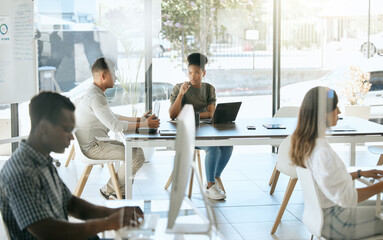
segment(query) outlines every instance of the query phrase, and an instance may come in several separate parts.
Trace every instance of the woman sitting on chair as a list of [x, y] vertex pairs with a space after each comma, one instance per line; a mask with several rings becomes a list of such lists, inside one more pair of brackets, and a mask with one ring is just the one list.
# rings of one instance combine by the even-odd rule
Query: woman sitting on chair
[[383, 191], [383, 182], [379, 182], [373, 185], [367, 187], [355, 189], [353, 180], [362, 177], [382, 178], [383, 171], [376, 170], [364, 171], [359, 170], [356, 172], [348, 173], [345, 165], [334, 150], [331, 147], [325, 136], [326, 128], [337, 125], [339, 111], [338, 105], [338, 97], [334, 90], [323, 87], [314, 87], [305, 96], [299, 114], [297, 127], [292, 136], [290, 155], [293, 163], [298, 166], [309, 169], [313, 177], [324, 217], [324, 224], [322, 230], [322, 236], [328, 239], [358, 239], [381, 233], [383, 233], [383, 221], [375, 216], [375, 207], [359, 206], [357, 204], [368, 199], [372, 196]]
[[[192, 104], [195, 112], [199, 112], [200, 118], [203, 119], [211, 119], [214, 113], [216, 100], [215, 89], [213, 86], [208, 83], [202, 82], [203, 78], [206, 74], [205, 65], [208, 61], [207, 57], [199, 53], [193, 53], [188, 56], [188, 77], [190, 81], [178, 84], [174, 88], [170, 98], [171, 104], [169, 111], [171, 119], [175, 119], [178, 115], [185, 104]], [[221, 181], [220, 177], [223, 170], [227, 164], [231, 156], [233, 150], [233, 146], [220, 146], [218, 147], [198, 147], [198, 149], [206, 150], [207, 152], [205, 160], [205, 165], [207, 184], [205, 191], [206, 194], [210, 199], [221, 200], [226, 198], [225, 192], [221, 189]]]

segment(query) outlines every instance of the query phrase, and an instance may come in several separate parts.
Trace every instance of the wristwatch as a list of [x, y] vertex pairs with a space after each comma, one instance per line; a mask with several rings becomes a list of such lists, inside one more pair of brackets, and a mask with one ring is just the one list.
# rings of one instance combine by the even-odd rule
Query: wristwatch
[[361, 178], [361, 170], [359, 170], [361, 169], [357, 170], [357, 178]]

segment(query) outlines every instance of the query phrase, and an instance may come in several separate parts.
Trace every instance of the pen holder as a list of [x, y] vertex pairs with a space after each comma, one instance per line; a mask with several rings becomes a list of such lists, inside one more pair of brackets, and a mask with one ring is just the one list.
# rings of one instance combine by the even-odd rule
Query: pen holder
[[199, 126], [200, 119], [200, 115], [199, 112], [196, 112], [195, 115], [195, 125], [198, 126]]

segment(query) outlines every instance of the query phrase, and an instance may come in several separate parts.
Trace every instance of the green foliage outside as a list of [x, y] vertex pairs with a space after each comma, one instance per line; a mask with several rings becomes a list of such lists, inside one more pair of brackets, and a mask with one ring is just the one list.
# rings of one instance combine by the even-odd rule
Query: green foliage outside
[[[242, 26], [238, 23], [233, 22], [240, 27], [251, 29], [259, 29], [262, 17], [265, 14], [261, 12], [262, 4], [266, 1], [260, 0], [196, 0], [192, 1], [188, 0], [162, 0], [162, 33], [172, 44], [172, 49], [179, 49], [179, 55], [186, 56], [193, 52], [201, 52], [210, 55], [210, 46], [213, 42], [217, 42], [220, 38], [220, 34], [222, 34], [227, 30], [227, 26], [221, 25], [218, 21], [218, 14], [220, 10], [235, 10], [247, 13], [241, 16], [247, 26]], [[245, 35], [243, 30], [241, 34]]]

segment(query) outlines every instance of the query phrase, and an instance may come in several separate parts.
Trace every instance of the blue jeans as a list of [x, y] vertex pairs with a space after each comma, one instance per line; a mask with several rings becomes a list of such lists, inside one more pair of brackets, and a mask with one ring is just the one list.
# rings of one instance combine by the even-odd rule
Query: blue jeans
[[226, 166], [232, 154], [233, 150], [233, 146], [221, 146], [215, 147], [197, 147], [197, 149], [206, 150], [205, 165], [206, 176], [207, 182], [215, 182], [215, 177], [220, 177], [222, 172]]

